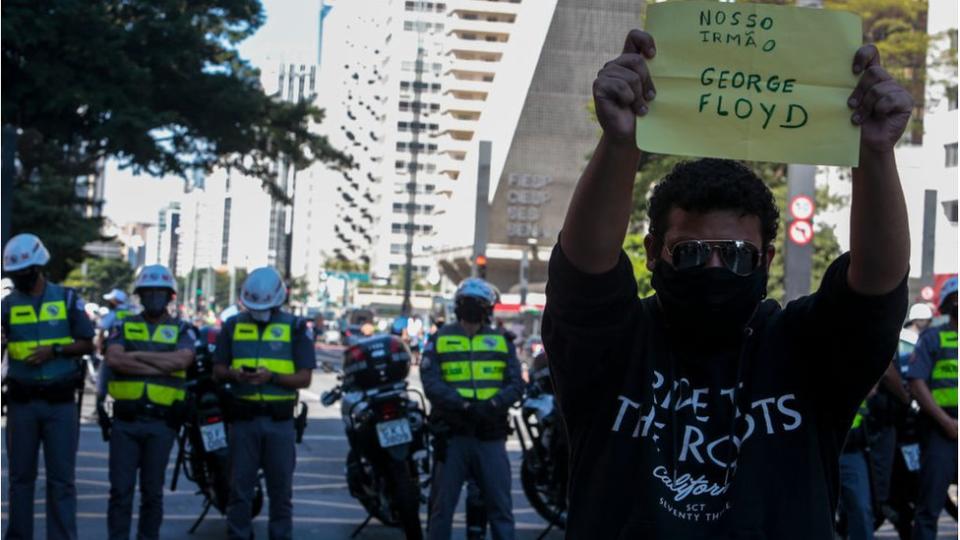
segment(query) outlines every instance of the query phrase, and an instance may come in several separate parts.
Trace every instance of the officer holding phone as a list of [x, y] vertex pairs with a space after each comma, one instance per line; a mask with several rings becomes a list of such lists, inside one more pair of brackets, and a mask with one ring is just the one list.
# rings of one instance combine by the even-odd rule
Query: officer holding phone
[[277, 271], [269, 267], [255, 269], [244, 283], [241, 292], [241, 304], [247, 310], [225, 321], [217, 340], [214, 374], [217, 379], [228, 383], [233, 400], [229, 409], [230, 496], [227, 511], [228, 539], [247, 540], [252, 539], [251, 516], [258, 471], [264, 471], [269, 502], [269, 539], [292, 539], [292, 481], [296, 458], [295, 445], [294, 409], [298, 399], [298, 389], [308, 387], [316, 364], [312, 331], [305, 321], [279, 309], [287, 299], [287, 289]]

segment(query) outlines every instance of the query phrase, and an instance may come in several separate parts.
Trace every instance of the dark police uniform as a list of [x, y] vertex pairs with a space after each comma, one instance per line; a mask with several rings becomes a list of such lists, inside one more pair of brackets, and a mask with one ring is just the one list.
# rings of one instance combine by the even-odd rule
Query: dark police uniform
[[[292, 481], [296, 458], [293, 416], [298, 395], [298, 391], [269, 383], [254, 385], [231, 383], [233, 399], [230, 406], [230, 421], [228, 438], [231, 468], [231, 490], [227, 513], [229, 538], [246, 540], [252, 537], [251, 515], [258, 471], [263, 468], [269, 500], [269, 539], [292, 539]], [[262, 367], [277, 375], [290, 375], [301, 369], [315, 369], [316, 363], [312, 332], [305, 321], [282, 311], [275, 311], [268, 323], [258, 323], [246, 312], [226, 320], [219, 335], [214, 362], [236, 369]]]
[[[511, 494], [511, 472], [504, 442], [508, 433], [507, 408], [522, 397], [523, 387], [520, 367], [514, 347], [501, 333], [490, 327], [482, 328], [475, 336], [469, 337], [461, 325], [454, 323], [441, 328], [425, 350], [420, 372], [425, 392], [432, 405], [431, 422], [446, 424], [450, 430], [443, 459], [438, 458], [433, 474], [428, 527], [428, 539], [450, 539], [452, 518], [464, 482], [469, 476], [477, 480], [486, 505], [491, 531], [495, 539], [511, 539], [515, 536]], [[495, 398], [501, 411], [499, 418], [483, 420], [472, 417], [465, 412], [464, 403], [478, 404]]]
[[74, 290], [47, 282], [43, 294], [36, 297], [15, 290], [2, 300], [2, 326], [8, 357], [7, 449], [9, 478], [7, 539], [33, 539], [33, 514], [35, 482], [37, 477], [39, 445], [43, 442], [46, 483], [46, 530], [48, 539], [73, 539], [77, 538], [75, 468], [78, 439], [78, 413], [75, 399], [78, 379], [81, 375], [77, 358], [64, 356], [55, 357], [39, 365], [29, 365], [25, 361], [37, 346], [72, 344], [76, 339], [91, 340], [94, 336], [94, 329], [84, 310], [84, 302]]
[[[913, 535], [914, 540], [932, 540], [936, 537], [937, 520], [944, 506], [950, 481], [957, 479], [957, 441], [947, 439], [939, 427], [927, 418], [922, 427], [920, 485], [920, 491], [916, 508]], [[958, 366], [957, 331], [945, 325], [926, 330], [920, 337], [909, 364], [906, 376], [909, 380], [919, 379], [926, 381], [935, 402], [953, 418], [957, 419], [958, 391], [957, 370]]]
[[[114, 399], [113, 410], [114, 421], [111, 432], [109, 461], [110, 495], [108, 510], [108, 531], [110, 540], [128, 540], [130, 535], [134, 494], [139, 470], [141, 500], [137, 535], [138, 539], [150, 540], [158, 538], [163, 516], [163, 487], [167, 465], [176, 434], [175, 430], [185, 393], [183, 388], [186, 376], [182, 370], [162, 376], [128, 375], [113, 371], [107, 386], [108, 394]], [[113, 327], [106, 346], [121, 345], [125, 351], [168, 352], [195, 349], [196, 333], [193, 327], [176, 318], [167, 317], [155, 324], [147, 322], [142, 316], [126, 317]]]

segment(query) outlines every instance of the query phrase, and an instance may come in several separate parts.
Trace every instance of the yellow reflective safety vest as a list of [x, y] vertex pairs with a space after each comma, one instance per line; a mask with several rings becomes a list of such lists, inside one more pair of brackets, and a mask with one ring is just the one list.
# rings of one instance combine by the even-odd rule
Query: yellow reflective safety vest
[[498, 394], [503, 384], [509, 353], [508, 343], [504, 336], [491, 328], [484, 328], [472, 338], [466, 335], [461, 327], [455, 323], [443, 327], [439, 330], [435, 340], [436, 361], [439, 362], [442, 379], [456, 390], [463, 399], [480, 401], [490, 399]]
[[940, 406], [946, 409], [956, 409], [958, 405], [958, 331], [941, 328], [938, 335], [939, 347], [935, 350], [936, 358], [930, 377], [929, 386], [934, 401]]
[[[57, 344], [65, 346], [74, 342], [70, 329], [68, 314], [69, 302], [66, 288], [47, 282], [37, 311], [36, 307], [36, 298], [16, 290], [10, 293], [3, 301], [9, 306], [9, 332], [7, 349], [10, 360], [7, 377], [22, 383], [34, 383], [55, 381], [76, 375], [78, 368], [76, 359], [69, 357], [60, 357], [51, 359], [39, 365], [29, 365], [25, 361], [37, 347]], [[72, 291], [70, 301], [75, 301], [76, 295]]]
[[[231, 354], [232, 352], [231, 367], [240, 371], [243, 367], [263, 368], [277, 375], [289, 375], [295, 373], [296, 369], [293, 354], [292, 337], [297, 318], [292, 315], [282, 312], [275, 312], [268, 323], [258, 323], [247, 313], [237, 314], [232, 332]], [[270, 383], [259, 385], [235, 383], [233, 392], [237, 398], [252, 401], [292, 401], [298, 397], [298, 391]]]
[[[187, 373], [182, 370], [161, 376], [127, 375], [114, 371], [108, 384], [108, 394], [119, 402], [139, 402], [168, 407], [183, 400], [185, 396], [184, 385]], [[119, 330], [123, 338], [123, 344], [125, 351], [171, 352], [175, 351], [185, 324], [177, 318], [169, 318], [157, 324], [148, 323], [142, 316], [129, 316], [122, 321]]]
[[862, 426], [865, 416], [868, 412], [867, 405], [866, 401], [862, 401], [860, 405], [858, 410], [853, 420], [851, 427], [851, 431], [858, 429]]

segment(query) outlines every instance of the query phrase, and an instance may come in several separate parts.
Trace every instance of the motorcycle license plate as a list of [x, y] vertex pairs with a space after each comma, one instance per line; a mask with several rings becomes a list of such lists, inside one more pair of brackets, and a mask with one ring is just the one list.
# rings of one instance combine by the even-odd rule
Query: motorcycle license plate
[[920, 450], [918, 444], [911, 444], [909, 445], [905, 445], [901, 447], [901, 452], [903, 456], [906, 467], [911, 472], [917, 472], [920, 468]]
[[200, 429], [204, 447], [207, 452], [212, 452], [227, 447], [227, 441], [223, 422], [218, 422], [212, 424], [201, 426]]
[[376, 426], [379, 443], [382, 448], [387, 448], [411, 442], [412, 440], [412, 434], [408, 420], [406, 418], [378, 423]]

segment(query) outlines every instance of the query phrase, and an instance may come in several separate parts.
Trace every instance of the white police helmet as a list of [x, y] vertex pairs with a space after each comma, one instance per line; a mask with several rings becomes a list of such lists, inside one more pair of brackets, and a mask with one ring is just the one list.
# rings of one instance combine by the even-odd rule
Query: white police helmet
[[119, 304], [127, 304], [128, 298], [125, 292], [119, 289], [115, 288], [108, 293], [103, 295], [104, 300], [117, 302]]
[[933, 318], [933, 312], [928, 303], [917, 303], [911, 306], [907, 319], [908, 322], [918, 320], [928, 320]]
[[47, 264], [50, 258], [49, 252], [41, 241], [36, 235], [28, 233], [23, 233], [15, 236], [8, 241], [4, 249], [3, 256], [3, 270], [9, 272], [15, 272], [33, 266], [43, 266]]
[[165, 266], [158, 264], [145, 266], [141, 269], [134, 284], [134, 290], [135, 294], [140, 288], [165, 288], [176, 294], [176, 281], [170, 271]]
[[242, 285], [240, 300], [243, 306], [252, 311], [258, 311], [267, 310], [281, 306], [285, 301], [287, 294], [287, 289], [280, 274], [273, 267], [264, 267], [253, 270]]

